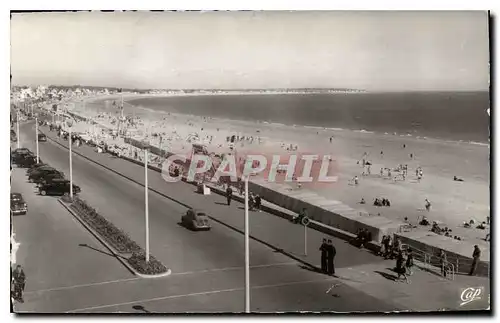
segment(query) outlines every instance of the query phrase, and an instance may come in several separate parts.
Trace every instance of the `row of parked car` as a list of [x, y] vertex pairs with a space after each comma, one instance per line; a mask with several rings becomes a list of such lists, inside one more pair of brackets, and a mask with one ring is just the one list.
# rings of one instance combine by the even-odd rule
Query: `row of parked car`
[[[37, 184], [39, 195], [66, 195], [70, 193], [70, 181], [65, 178], [64, 173], [39, 160], [39, 163], [36, 162], [36, 156], [28, 148], [20, 148], [12, 151], [12, 162], [18, 166], [16, 167], [28, 168], [26, 172], [28, 177], [28, 181]], [[82, 192], [79, 186], [73, 184], [73, 193], [76, 194]]]

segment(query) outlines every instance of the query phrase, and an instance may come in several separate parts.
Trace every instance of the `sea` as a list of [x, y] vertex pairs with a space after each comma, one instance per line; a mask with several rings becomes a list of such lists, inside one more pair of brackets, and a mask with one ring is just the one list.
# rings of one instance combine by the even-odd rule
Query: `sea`
[[236, 120], [253, 121], [351, 130], [401, 134], [457, 141], [464, 141], [481, 144], [489, 143], [490, 118], [486, 110], [490, 107], [489, 92], [405, 92], [401, 93], [346, 93], [324, 94], [280, 94], [250, 95], [217, 95], [139, 98], [126, 100], [130, 104], [158, 111]]

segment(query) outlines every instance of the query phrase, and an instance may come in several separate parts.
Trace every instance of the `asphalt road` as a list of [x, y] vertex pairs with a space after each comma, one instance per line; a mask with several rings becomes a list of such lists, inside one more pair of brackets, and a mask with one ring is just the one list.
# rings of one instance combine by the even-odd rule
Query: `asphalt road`
[[[237, 231], [243, 229], [243, 212], [241, 204], [223, 205], [224, 198], [217, 195], [203, 196], [194, 193], [195, 187], [184, 183], [166, 184], [157, 172], [149, 171], [150, 186], [166, 194], [169, 198], [150, 191], [149, 195], [150, 247], [151, 253], [173, 271], [171, 276], [159, 279], [137, 279], [51, 291], [42, 294], [37, 301], [40, 305], [35, 308], [41, 311], [111, 312], [119, 311], [134, 312], [148, 311], [155, 312], [206, 312], [243, 311], [244, 245], [243, 235]], [[342, 279], [325, 276], [304, 268], [299, 262], [257, 241], [251, 240], [250, 248], [251, 270], [251, 305], [253, 311], [387, 311], [397, 309], [393, 305], [365, 294], [361, 291], [342, 284]], [[73, 181], [82, 188], [81, 196], [117, 226], [125, 230], [141, 246], [145, 247], [144, 212], [144, 190], [141, 186], [74, 153], [73, 160]], [[303, 228], [269, 214], [264, 213], [251, 213], [251, 236], [283, 249], [309, 262], [319, 263], [318, 247], [324, 235], [309, 229], [308, 257], [304, 257]], [[202, 209], [222, 223], [212, 221], [212, 230], [208, 232], [192, 232], [177, 224], [187, 208], [178, 202]], [[337, 249], [336, 266], [347, 267], [382, 260], [368, 252], [359, 250], [341, 240], [333, 239]], [[94, 152], [87, 146], [75, 150], [100, 161], [122, 174], [143, 182], [144, 168], [123, 160]], [[40, 154], [42, 159], [69, 175], [68, 150], [50, 141], [40, 144]], [[23, 146], [35, 150], [33, 124], [26, 124], [21, 127]], [[125, 270], [116, 268], [120, 264], [114, 258], [116, 266], [105, 267], [108, 274]], [[334, 297], [326, 292], [333, 283], [339, 284]], [[61, 210], [62, 216], [70, 216]]]

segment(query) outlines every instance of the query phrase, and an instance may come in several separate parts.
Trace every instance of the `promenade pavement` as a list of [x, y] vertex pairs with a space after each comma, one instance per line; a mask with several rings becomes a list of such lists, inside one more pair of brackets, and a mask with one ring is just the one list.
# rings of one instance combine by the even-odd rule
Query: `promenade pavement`
[[[195, 187], [184, 183], [166, 184], [157, 172], [149, 171], [149, 186], [168, 196], [168, 198], [150, 191], [150, 216], [151, 252], [174, 272], [167, 278], [148, 280], [141, 279], [106, 284], [106, 302], [84, 295], [100, 292], [100, 286], [85, 286], [71, 290], [79, 302], [68, 307], [65, 300], [68, 296], [62, 291], [49, 292], [51, 302], [45, 306], [62, 311], [91, 312], [137, 311], [164, 312], [204, 311], [243, 311], [243, 238], [239, 230], [243, 229], [243, 212], [241, 203], [234, 203], [229, 207], [225, 205], [223, 197], [216, 195], [202, 196], [194, 193]], [[273, 215], [262, 212], [251, 214], [251, 236], [296, 255], [293, 260], [272, 248], [252, 239], [250, 247], [251, 261], [252, 311], [386, 311], [412, 309], [403, 302], [397, 303], [393, 299], [365, 293], [366, 286], [343, 283], [343, 269], [361, 273], [365, 266], [387, 266], [386, 262], [366, 251], [362, 251], [340, 240], [332, 238], [337, 249], [337, 265], [340, 278], [332, 278], [304, 268], [301, 260], [317, 264], [319, 260], [318, 248], [324, 234], [309, 229], [308, 257], [303, 256], [303, 228]], [[73, 159], [74, 182], [82, 187], [82, 195], [108, 219], [129, 233], [131, 237], [144, 247], [143, 187], [97, 165], [76, 154]], [[124, 175], [143, 183], [144, 168], [126, 161], [93, 152], [91, 148], [84, 146], [73, 150], [100, 162]], [[212, 221], [213, 229], [209, 232], [195, 233], [177, 225], [187, 205], [202, 209], [221, 222]], [[68, 153], [64, 148], [51, 142], [41, 145], [41, 159], [68, 173]], [[334, 284], [340, 284], [333, 296], [325, 292]], [[34, 136], [33, 128], [27, 125], [22, 130], [30, 136]], [[384, 284], [397, 284], [384, 278]], [[87, 290], [84, 294], [76, 293], [80, 290]], [[424, 277], [434, 277], [426, 272]], [[139, 304], [145, 308], [133, 308]], [[54, 133], [45, 133], [54, 138]]]

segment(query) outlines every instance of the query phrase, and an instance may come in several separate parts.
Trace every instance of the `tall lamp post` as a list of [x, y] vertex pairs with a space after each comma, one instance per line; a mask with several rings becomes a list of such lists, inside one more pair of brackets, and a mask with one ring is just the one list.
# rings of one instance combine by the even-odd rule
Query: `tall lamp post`
[[70, 175], [70, 198], [73, 199], [73, 187], [72, 168], [72, 129], [73, 121], [70, 119], [68, 119], [67, 122], [69, 133], [68, 140], [69, 138], [69, 155]]
[[17, 141], [17, 147], [19, 150], [20, 146], [20, 138], [19, 125], [19, 121], [20, 115], [19, 111], [17, 111], [16, 122]]
[[149, 147], [145, 145], [144, 154], [145, 158], [144, 162], [145, 170], [145, 186], [144, 184], [145, 190], [145, 215], [146, 237], [146, 261], [148, 264], [149, 260], [149, 253], [150, 255], [149, 248], [149, 215], [148, 194], [148, 151]]
[[248, 198], [249, 194], [248, 185], [248, 180], [249, 176], [245, 176], [245, 205], [244, 228], [244, 241], [245, 251], [245, 312], [250, 314], [250, 279], [249, 258], [249, 221]]
[[39, 162], [39, 148], [38, 131], [38, 120], [36, 116], [35, 121], [35, 125], [36, 131], [35, 129], [36, 145], [36, 157], [37, 165]]

